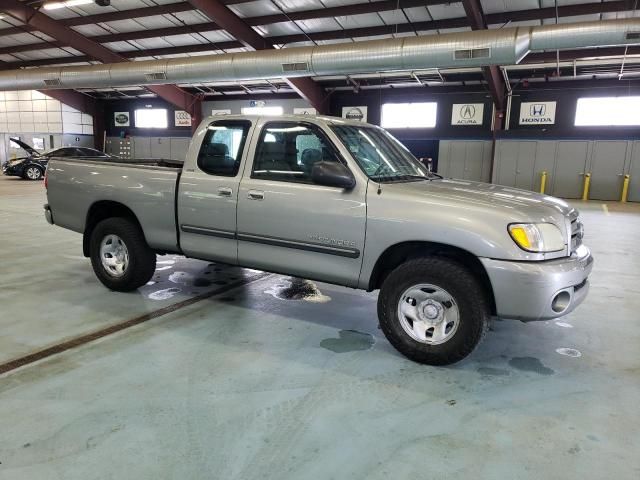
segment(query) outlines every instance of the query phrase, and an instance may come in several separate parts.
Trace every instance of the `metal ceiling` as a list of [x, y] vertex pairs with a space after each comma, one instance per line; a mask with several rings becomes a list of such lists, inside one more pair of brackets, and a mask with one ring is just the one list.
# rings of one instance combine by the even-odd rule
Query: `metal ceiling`
[[[328, 44], [470, 30], [470, 23], [462, 2], [418, 0], [223, 0], [224, 4], [257, 32], [279, 48]], [[110, 7], [100, 7], [92, 3], [75, 7], [41, 11], [50, 17], [130, 60], [142, 60], [185, 57], [221, 53], [247, 51], [246, 47], [189, 2], [172, 0], [113, 0]], [[638, 17], [637, 0], [478, 0], [488, 28], [500, 28], [524, 25], [537, 25], [606, 19]], [[52, 65], [85, 65], [96, 63], [95, 59], [4, 14], [0, 21], [0, 67], [5, 69], [38, 67]], [[209, 95], [261, 92], [286, 92], [292, 90], [280, 80], [277, 88], [263, 82], [260, 86], [248, 81], [236, 86], [224, 84], [209, 85], [206, 89], [198, 84], [181, 85], [192, 92]], [[582, 51], [567, 53], [559, 59], [568, 62], [586, 57], [612, 56], [620, 58], [626, 54], [625, 65], [633, 65], [640, 56], [638, 47], [630, 47], [625, 53], [625, 48]], [[533, 60], [549, 63], [535, 69], [535, 78], [571, 78], [573, 71], [559, 68], [555, 51], [539, 53]], [[469, 81], [483, 81], [481, 71], [463, 73]], [[450, 72], [442, 76], [444, 84], [461, 76]], [[625, 68], [621, 78], [632, 78], [632, 70]], [[340, 88], [349, 88], [353, 84], [345, 77]], [[603, 74], [597, 68], [591, 78], [600, 78]], [[30, 6], [39, 7], [43, 2], [27, 1]], [[86, 92], [99, 97], [103, 90]], [[429, 78], [423, 85], [438, 84]], [[384, 85], [395, 85], [388, 78]], [[326, 87], [337, 88], [333, 82]]]

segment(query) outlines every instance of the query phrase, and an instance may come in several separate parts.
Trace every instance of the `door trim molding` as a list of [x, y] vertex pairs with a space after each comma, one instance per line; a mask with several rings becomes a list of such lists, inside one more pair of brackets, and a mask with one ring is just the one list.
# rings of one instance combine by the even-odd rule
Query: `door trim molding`
[[231, 239], [236, 239], [236, 236], [235, 232], [223, 230], [210, 229], [208, 228], [189, 225], [184, 225], [184, 224], [180, 227], [183, 232], [217, 237]]
[[248, 242], [294, 249], [326, 254], [350, 258], [359, 258], [361, 253], [359, 249], [314, 243], [304, 242], [277, 237], [264, 236], [240, 232], [236, 233], [231, 231], [213, 229], [190, 225], [182, 225], [180, 227], [183, 232], [229, 239], [235, 239]]
[[277, 237], [263, 236], [245, 233], [238, 233], [237, 236], [239, 240], [262, 244], [282, 247], [328, 254], [350, 258], [358, 258], [361, 252], [355, 248], [341, 247], [315, 243], [304, 242]]

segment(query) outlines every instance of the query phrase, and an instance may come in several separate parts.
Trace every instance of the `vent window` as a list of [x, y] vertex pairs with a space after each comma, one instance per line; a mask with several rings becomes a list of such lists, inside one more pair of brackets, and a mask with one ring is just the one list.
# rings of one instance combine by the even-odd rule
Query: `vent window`
[[166, 74], [165, 72], [156, 72], [152, 73], [146, 73], [144, 74], [147, 81], [165, 80], [167, 79]]
[[463, 49], [454, 51], [454, 60], [465, 60], [476, 59], [491, 58], [491, 48], [477, 48], [475, 49]]
[[308, 72], [309, 68], [308, 63], [304, 62], [298, 62], [296, 63], [288, 63], [282, 64], [282, 68], [283, 72]]

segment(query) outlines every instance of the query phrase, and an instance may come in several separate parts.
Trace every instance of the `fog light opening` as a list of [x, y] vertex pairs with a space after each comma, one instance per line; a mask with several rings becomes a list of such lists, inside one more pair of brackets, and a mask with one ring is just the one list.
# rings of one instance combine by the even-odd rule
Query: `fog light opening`
[[569, 306], [571, 299], [571, 294], [567, 291], [562, 291], [555, 296], [552, 302], [551, 306], [553, 311], [557, 313], [561, 313], [565, 311]]

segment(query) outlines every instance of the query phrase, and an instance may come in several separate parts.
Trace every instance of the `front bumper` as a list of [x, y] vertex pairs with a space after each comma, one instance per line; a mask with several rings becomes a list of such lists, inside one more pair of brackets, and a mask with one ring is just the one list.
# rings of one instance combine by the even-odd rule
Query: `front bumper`
[[20, 165], [16, 165], [10, 166], [6, 164], [2, 167], [2, 171], [4, 175], [9, 176], [22, 176], [23, 172], [23, 170], [21, 166]]
[[530, 321], [556, 318], [570, 313], [585, 299], [589, 288], [588, 277], [592, 270], [594, 261], [588, 248], [582, 244], [570, 257], [554, 260], [538, 262], [518, 262], [481, 258], [488, 275], [493, 289], [497, 313], [499, 317]]

